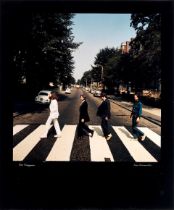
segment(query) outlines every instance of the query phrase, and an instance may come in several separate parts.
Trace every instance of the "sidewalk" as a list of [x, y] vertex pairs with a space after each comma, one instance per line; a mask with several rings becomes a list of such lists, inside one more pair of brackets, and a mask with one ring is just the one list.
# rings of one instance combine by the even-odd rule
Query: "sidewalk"
[[143, 108], [143, 111], [145, 111], [157, 116], [161, 117], [161, 109], [157, 108]]
[[[144, 106], [143, 111], [150, 113], [157, 116], [161, 117], [161, 109], [148, 106], [142, 105]], [[120, 101], [121, 103], [126, 105], [130, 107], [132, 107], [133, 103], [132, 102]], [[114, 101], [117, 99], [113, 99]]]
[[[145, 105], [143, 105], [143, 110], [142, 108], [143, 114], [142, 112], [142, 117], [160, 126], [161, 126], [161, 109], [152, 107]], [[131, 102], [123, 101], [121, 98], [110, 95], [108, 95], [108, 97], [110, 100], [112, 102], [130, 111], [132, 110], [132, 107], [133, 103]]]

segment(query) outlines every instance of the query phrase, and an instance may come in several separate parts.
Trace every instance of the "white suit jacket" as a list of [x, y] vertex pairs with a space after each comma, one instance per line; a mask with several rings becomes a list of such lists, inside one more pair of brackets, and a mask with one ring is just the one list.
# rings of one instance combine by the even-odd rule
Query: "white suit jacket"
[[56, 99], [53, 99], [53, 101], [52, 99], [49, 107], [50, 109], [50, 117], [54, 119], [57, 118], [58, 118], [59, 114], [58, 107], [58, 103]]

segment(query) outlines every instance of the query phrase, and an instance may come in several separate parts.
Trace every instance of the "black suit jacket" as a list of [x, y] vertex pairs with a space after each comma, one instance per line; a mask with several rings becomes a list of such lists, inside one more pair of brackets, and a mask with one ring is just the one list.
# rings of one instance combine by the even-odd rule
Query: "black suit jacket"
[[98, 108], [97, 112], [97, 116], [99, 116], [103, 118], [107, 117], [110, 118], [111, 117], [110, 108], [110, 102], [107, 98], [106, 100], [102, 102], [100, 106]]
[[81, 119], [84, 119], [85, 122], [89, 122], [90, 120], [88, 113], [88, 104], [85, 100], [80, 106], [79, 112], [80, 112], [79, 122], [81, 122]]

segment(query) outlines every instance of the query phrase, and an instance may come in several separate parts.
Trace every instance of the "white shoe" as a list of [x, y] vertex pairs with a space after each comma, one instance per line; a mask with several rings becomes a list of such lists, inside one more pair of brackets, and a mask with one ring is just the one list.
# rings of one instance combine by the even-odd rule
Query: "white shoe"
[[112, 134], [109, 134], [106, 138], [106, 140], [110, 140], [112, 136]]
[[62, 136], [60, 135], [54, 135], [55, 138], [60, 138]]
[[90, 138], [91, 136], [92, 138], [94, 134], [94, 130], [91, 131], [93, 132], [89, 133]]
[[47, 135], [43, 135], [39, 138], [47, 138]]
[[143, 142], [145, 140], [146, 136], [144, 134], [141, 139]]

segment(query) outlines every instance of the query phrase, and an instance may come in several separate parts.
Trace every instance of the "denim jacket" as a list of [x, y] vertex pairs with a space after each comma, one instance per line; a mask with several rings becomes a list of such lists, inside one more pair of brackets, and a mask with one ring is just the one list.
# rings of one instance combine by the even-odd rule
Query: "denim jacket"
[[132, 116], [137, 117], [141, 117], [142, 113], [142, 104], [139, 100], [138, 102], [134, 102], [132, 110]]

